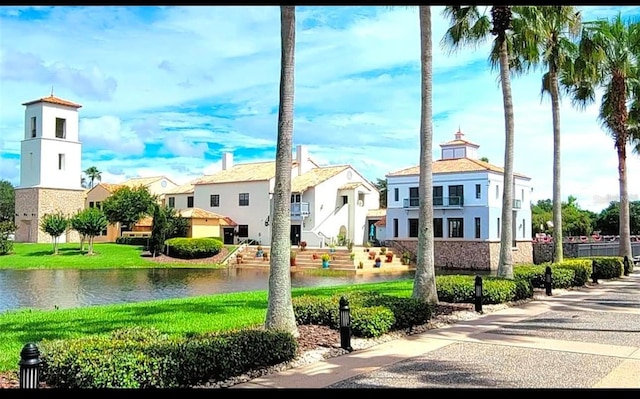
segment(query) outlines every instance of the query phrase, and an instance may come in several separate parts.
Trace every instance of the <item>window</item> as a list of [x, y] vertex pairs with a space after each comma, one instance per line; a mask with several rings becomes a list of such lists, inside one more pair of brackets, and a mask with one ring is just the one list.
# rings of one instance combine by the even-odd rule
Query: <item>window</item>
[[299, 194], [292, 194], [291, 197], [291, 203], [300, 203], [301, 201], [301, 195]]
[[500, 234], [501, 226], [500, 217], [498, 217], [497, 220], [497, 237], [500, 238]]
[[32, 118], [31, 116], [31, 137], [34, 138], [36, 137], [37, 127], [36, 129], [37, 123], [37, 119], [34, 115]]
[[94, 208], [94, 203], [95, 202], [91, 201], [89, 203], [89, 208]]
[[58, 169], [60, 170], [64, 170], [65, 166], [65, 155], [63, 154], [58, 154]]
[[238, 236], [241, 237], [245, 238], [248, 237], [248, 225], [238, 225]]
[[394, 201], [398, 202], [399, 200], [399, 188], [394, 188]]
[[436, 206], [442, 206], [443, 204], [443, 187], [441, 186], [433, 186], [433, 205]]
[[441, 238], [443, 237], [443, 219], [441, 218], [434, 218], [433, 221], [434, 237]]
[[95, 207], [99, 209], [102, 209], [102, 206], [100, 201], [96, 201], [98, 202], [95, 202]]
[[249, 193], [240, 193], [239, 196], [239, 206], [249, 206]]
[[449, 205], [454, 206], [452, 205], [459, 206], [463, 205], [463, 185], [453, 185], [455, 186], [450, 186], [448, 187], [449, 195]]
[[358, 194], [358, 202], [357, 202], [359, 206], [364, 206], [365, 198], [365, 194], [361, 192], [359, 193]]
[[409, 206], [411, 207], [415, 207], [419, 206], [419, 188], [417, 187], [410, 187], [409, 190]]
[[481, 218], [477, 217], [475, 219], [475, 238], [477, 239], [481, 238], [481, 224], [480, 219]]
[[394, 237], [398, 237], [398, 220], [399, 219], [395, 218], [393, 220], [393, 235]]
[[521, 191], [521, 200], [524, 204], [525, 198], [525, 191], [523, 188]]
[[187, 199], [187, 207], [189, 208], [193, 208], [194, 206], [194, 197], [192, 196], [188, 196]]
[[476, 195], [476, 199], [480, 199], [481, 197], [481, 186], [480, 184], [476, 184], [475, 187]]
[[348, 196], [344, 195], [342, 197], [342, 205], [346, 205], [348, 202]]
[[525, 219], [522, 219], [522, 226], [523, 234], [523, 238], [526, 238], [526, 224]]
[[499, 185], [496, 185], [495, 196], [496, 199], [499, 199]]
[[219, 207], [220, 205], [220, 201], [219, 203], [220, 198], [218, 194], [213, 194], [211, 195], [210, 196], [210, 207]]
[[63, 139], [66, 138], [66, 120], [61, 118], [56, 118], [56, 128], [55, 137]]
[[169, 197], [168, 200], [168, 207], [171, 208], [175, 208], [175, 197]]
[[462, 238], [464, 237], [463, 230], [463, 219], [461, 218], [449, 218], [448, 221], [448, 229], [449, 227], [448, 236], [450, 238]]
[[408, 219], [408, 230], [409, 228], [408, 235], [410, 237], [418, 237], [419, 231], [419, 219], [415, 218], [412, 218]]

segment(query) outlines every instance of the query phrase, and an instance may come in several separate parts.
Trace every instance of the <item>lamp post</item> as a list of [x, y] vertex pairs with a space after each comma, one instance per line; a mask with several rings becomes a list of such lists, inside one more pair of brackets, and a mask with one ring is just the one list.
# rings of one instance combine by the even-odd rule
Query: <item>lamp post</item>
[[340, 334], [340, 338], [341, 348], [346, 350], [350, 352], [353, 350], [351, 346], [351, 327], [349, 302], [343, 295], [339, 302], [339, 316]]
[[475, 289], [474, 293], [475, 303], [475, 311], [478, 312], [482, 312], [482, 305], [483, 289], [483, 285], [481, 276], [477, 275], [475, 278]]
[[40, 353], [37, 347], [34, 343], [27, 343], [20, 352], [21, 359], [18, 363], [20, 367], [19, 376], [19, 388], [24, 389], [37, 389], [39, 386], [39, 372], [41, 362], [40, 357]]
[[547, 266], [545, 270], [545, 289], [547, 297], [552, 295], [552, 274], [551, 267]]
[[630, 266], [629, 259], [627, 255], [625, 255], [624, 258], [623, 262], [624, 268], [624, 274], [625, 276], [629, 276], [629, 272]]
[[592, 276], [592, 281], [594, 284], [598, 284], [598, 278], [596, 272], [596, 267], [595, 260], [592, 260], [592, 271], [591, 278]]

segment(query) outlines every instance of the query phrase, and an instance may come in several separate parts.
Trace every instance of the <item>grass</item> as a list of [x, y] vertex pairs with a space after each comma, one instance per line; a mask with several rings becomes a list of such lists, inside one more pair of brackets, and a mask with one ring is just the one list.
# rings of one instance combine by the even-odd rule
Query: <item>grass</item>
[[[14, 243], [13, 253], [8, 255], [0, 256], [0, 269], [94, 269], [117, 268], [160, 268], [185, 267], [185, 263], [165, 263], [155, 262], [146, 257], [141, 256], [143, 250], [142, 246], [125, 245], [110, 243], [94, 243], [94, 255], [88, 255], [85, 251], [81, 251], [78, 243], [71, 243], [59, 244], [59, 254], [53, 255], [53, 244]], [[216, 264], [188, 264], [188, 267], [202, 268], [220, 267]]]
[[[44, 310], [25, 309], [0, 313], [0, 372], [8, 372], [17, 371], [21, 348], [28, 342], [36, 343], [45, 339], [67, 339], [93, 335], [107, 334], [113, 330], [129, 326], [154, 327], [167, 334], [174, 335], [212, 331], [222, 331], [262, 325], [265, 319], [268, 302], [268, 291], [257, 291], [230, 293], [196, 297], [142, 302], [130, 304], [96, 306], [70, 309]], [[323, 296], [352, 292], [356, 290], [377, 292], [400, 297], [410, 297], [413, 289], [413, 279], [388, 282], [359, 284], [330, 287], [302, 288], [292, 289], [292, 296], [308, 295]]]

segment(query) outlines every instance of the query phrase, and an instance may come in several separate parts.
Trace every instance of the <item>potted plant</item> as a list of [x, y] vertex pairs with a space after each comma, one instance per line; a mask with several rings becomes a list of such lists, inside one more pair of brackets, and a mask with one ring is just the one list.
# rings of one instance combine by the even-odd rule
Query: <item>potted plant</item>
[[297, 252], [292, 250], [290, 253], [290, 266], [296, 266], [296, 260]]
[[351, 252], [350, 255], [350, 260], [352, 260], [352, 262], [355, 258], [355, 253]]
[[305, 251], [305, 250], [307, 246], [307, 242], [305, 241], [301, 241], [300, 244], [301, 251]]
[[267, 251], [264, 251], [263, 254], [263, 261], [268, 261], [269, 259], [269, 255]]
[[369, 249], [371, 245], [369, 241], [366, 241], [364, 245], [365, 246], [364, 251], [365, 252], [369, 252], [370, 249]]
[[237, 264], [239, 264], [243, 263], [243, 254], [237, 254], [236, 256]]
[[360, 261], [358, 265], [358, 269], [363, 269], [364, 265], [362, 261]]
[[330, 252], [335, 252], [335, 249], [336, 247], [334, 243], [331, 243], [329, 246]]
[[376, 268], [380, 268], [381, 266], [381, 258], [376, 256], [375, 261], [374, 267]]
[[370, 260], [374, 260], [376, 256], [376, 251], [370, 250], [369, 253], [369, 258]]
[[318, 259], [318, 257], [317, 253], [313, 253], [312, 255], [312, 259], [314, 260]]
[[257, 249], [256, 253], [256, 257], [263, 257], [264, 253], [262, 246], [258, 246]]
[[387, 250], [387, 248], [385, 247], [381, 247], [380, 250], [380, 255], [385, 255]]
[[352, 251], [353, 247], [353, 242], [350, 240], [348, 240], [346, 245], [348, 250], [351, 251]]
[[322, 263], [322, 267], [324, 268], [328, 268], [329, 267], [330, 255], [327, 253], [323, 253], [321, 256]]
[[392, 251], [387, 251], [385, 254], [387, 263], [391, 263], [393, 259], [393, 255], [394, 255]]
[[406, 251], [404, 251], [401, 260], [403, 265], [409, 265], [410, 263], [410, 253]]

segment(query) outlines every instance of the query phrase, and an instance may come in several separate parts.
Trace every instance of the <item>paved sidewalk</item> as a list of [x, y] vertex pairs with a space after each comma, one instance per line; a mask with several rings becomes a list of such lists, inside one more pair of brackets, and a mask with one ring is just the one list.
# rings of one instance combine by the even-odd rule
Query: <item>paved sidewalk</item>
[[301, 367], [257, 378], [231, 388], [640, 388], [640, 271], [614, 280], [602, 280], [597, 284], [532, 301], [520, 306], [507, 308], [470, 320], [384, 343], [373, 347]]

